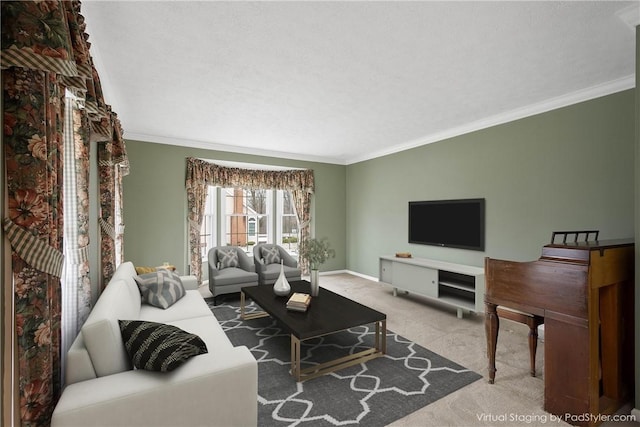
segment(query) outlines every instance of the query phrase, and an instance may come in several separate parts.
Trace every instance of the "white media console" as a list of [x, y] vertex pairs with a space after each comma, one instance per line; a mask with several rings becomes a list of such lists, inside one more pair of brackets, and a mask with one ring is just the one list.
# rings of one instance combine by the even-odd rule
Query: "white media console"
[[485, 283], [484, 268], [421, 258], [404, 258], [392, 256], [381, 256], [379, 260], [379, 281], [388, 284], [394, 288], [394, 296], [397, 295], [397, 289], [434, 299], [456, 308], [458, 317], [462, 318], [464, 311], [475, 312], [484, 312], [484, 295]]

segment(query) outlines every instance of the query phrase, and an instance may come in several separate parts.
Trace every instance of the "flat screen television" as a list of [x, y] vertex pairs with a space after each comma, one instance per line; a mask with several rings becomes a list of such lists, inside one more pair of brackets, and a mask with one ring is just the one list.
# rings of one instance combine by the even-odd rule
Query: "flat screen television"
[[409, 201], [409, 243], [484, 251], [485, 243], [485, 199], [477, 199], [444, 200], [428, 201]]

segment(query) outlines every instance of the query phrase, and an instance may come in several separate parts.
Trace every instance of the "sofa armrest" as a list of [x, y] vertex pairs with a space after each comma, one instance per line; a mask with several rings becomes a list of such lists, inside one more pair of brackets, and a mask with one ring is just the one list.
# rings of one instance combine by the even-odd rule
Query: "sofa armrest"
[[246, 347], [241, 346], [222, 350], [212, 349], [210, 353], [196, 356], [174, 371], [167, 373], [133, 370], [72, 384], [66, 387], [54, 411], [51, 423], [51, 427], [76, 426], [218, 426], [257, 426], [257, 362]]
[[190, 275], [186, 276], [180, 276], [181, 281], [183, 285], [186, 290], [197, 290], [199, 287], [198, 282], [196, 276]]
[[256, 258], [254, 255], [254, 262], [255, 272], [258, 273], [264, 272], [266, 268], [266, 266], [262, 259], [260, 258]]

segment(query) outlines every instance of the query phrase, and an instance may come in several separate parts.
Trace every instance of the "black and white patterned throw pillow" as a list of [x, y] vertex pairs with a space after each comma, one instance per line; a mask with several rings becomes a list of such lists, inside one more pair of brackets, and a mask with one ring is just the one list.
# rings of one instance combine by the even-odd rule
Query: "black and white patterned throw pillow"
[[150, 371], [169, 372], [181, 365], [191, 357], [208, 352], [206, 345], [198, 335], [189, 333], [175, 326], [160, 323], [134, 320], [118, 320], [125, 348], [134, 367]]
[[142, 296], [142, 300], [147, 303], [154, 306], [165, 309], [171, 306], [181, 298], [187, 294], [179, 276], [175, 272], [164, 269], [159, 269], [154, 272], [140, 275], [134, 277]]
[[275, 263], [280, 264], [281, 260], [279, 252], [278, 247], [274, 246], [272, 247], [261, 247], [261, 254], [264, 260], [264, 264], [271, 264]]
[[237, 251], [234, 247], [229, 249], [217, 249], [217, 255], [219, 263], [219, 269], [229, 268], [234, 267], [238, 267], [239, 263]]

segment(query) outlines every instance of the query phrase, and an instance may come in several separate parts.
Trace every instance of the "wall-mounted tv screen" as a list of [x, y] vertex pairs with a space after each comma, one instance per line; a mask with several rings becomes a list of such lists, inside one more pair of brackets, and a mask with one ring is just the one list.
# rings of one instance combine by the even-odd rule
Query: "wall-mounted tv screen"
[[485, 243], [485, 199], [465, 199], [461, 200], [409, 201], [409, 243], [448, 247], [484, 251]]

